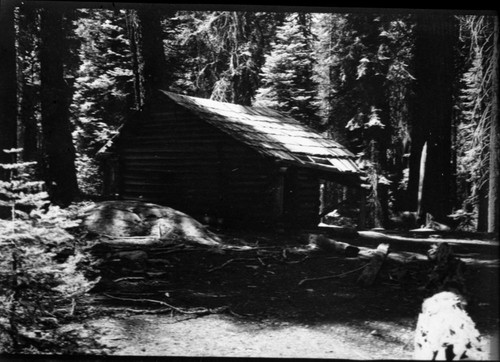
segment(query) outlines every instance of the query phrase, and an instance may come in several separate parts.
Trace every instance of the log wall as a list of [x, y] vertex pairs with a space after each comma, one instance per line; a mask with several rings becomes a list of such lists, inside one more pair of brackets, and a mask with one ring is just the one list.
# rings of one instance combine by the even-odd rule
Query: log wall
[[[144, 120], [132, 131], [122, 137], [119, 144], [121, 184], [121, 196], [126, 199], [135, 199], [169, 206], [189, 214], [198, 219], [207, 213], [212, 216], [223, 217], [228, 224], [248, 225], [248, 226], [272, 224], [283, 216], [275, 214], [280, 208], [277, 203], [276, 191], [277, 164], [200, 119], [176, 104], [163, 104], [152, 109], [150, 118]], [[294, 183], [293, 202], [285, 202], [284, 206], [289, 208], [287, 216], [293, 216], [293, 224], [306, 224], [311, 227], [311, 222], [316, 222], [319, 206], [319, 187], [318, 180], [311, 171], [299, 169], [288, 183]]]

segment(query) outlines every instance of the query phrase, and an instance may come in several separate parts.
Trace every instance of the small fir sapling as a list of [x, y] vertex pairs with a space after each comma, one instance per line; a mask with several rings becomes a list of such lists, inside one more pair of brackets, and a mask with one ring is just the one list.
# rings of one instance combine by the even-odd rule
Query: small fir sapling
[[[0, 352], [50, 352], [73, 348], [77, 345], [57, 330], [61, 323], [73, 317], [77, 304], [85, 294], [98, 282], [98, 278], [88, 279], [92, 272], [92, 263], [88, 256], [82, 252], [76, 240], [65, 228], [77, 226], [78, 222], [69, 218], [67, 213], [57, 207], [50, 207], [47, 193], [43, 190], [44, 182], [33, 180], [31, 169], [36, 162], [17, 162], [16, 157], [22, 149], [12, 149], [3, 151], [12, 154], [13, 162], [8, 164], [0, 164], [0, 168], [7, 171], [7, 180], [0, 181], [0, 207], [9, 210], [8, 219], [0, 219]], [[62, 250], [72, 250], [62, 258], [58, 257]]]

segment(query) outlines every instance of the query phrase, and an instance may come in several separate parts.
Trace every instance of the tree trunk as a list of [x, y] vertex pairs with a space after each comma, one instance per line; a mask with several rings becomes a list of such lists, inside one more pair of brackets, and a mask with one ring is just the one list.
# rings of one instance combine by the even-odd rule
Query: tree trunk
[[492, 105], [490, 125], [490, 136], [489, 181], [488, 208], [488, 232], [490, 232], [498, 234], [500, 229], [500, 204], [498, 199], [500, 167], [500, 154], [498, 116], [498, 50], [498, 18], [494, 18], [494, 36], [493, 47], [494, 47], [492, 60], [493, 64], [492, 85]]
[[[451, 129], [453, 113], [454, 57], [454, 44], [458, 38], [454, 16], [446, 14], [422, 14], [417, 16], [415, 52], [416, 101], [414, 105], [413, 116], [412, 132], [416, 142], [411, 141], [415, 147], [412, 151], [420, 152], [420, 145], [427, 141], [426, 177], [424, 182], [422, 200], [422, 212], [431, 214], [438, 220], [444, 219], [451, 211], [452, 204], [451, 185], [452, 181], [451, 158]], [[418, 183], [415, 178], [419, 172], [414, 169], [410, 171], [412, 191], [412, 197], [414, 197], [415, 187]], [[417, 167], [414, 154], [410, 167]]]
[[488, 228], [488, 182], [484, 182], [486, 183], [482, 183], [477, 193], [478, 200], [477, 203], [478, 216], [477, 219], [477, 232], [487, 232]]
[[38, 55], [39, 47], [38, 43], [39, 37], [39, 24], [38, 9], [24, 6], [19, 8], [19, 32], [17, 36], [18, 68], [18, 135], [17, 141], [18, 147], [23, 149], [21, 158], [25, 161], [41, 161], [38, 143], [40, 137], [37, 122], [37, 111], [39, 96], [39, 60]]
[[364, 268], [362, 273], [357, 280], [357, 283], [363, 286], [369, 286], [373, 285], [380, 270], [389, 253], [389, 244], [382, 243], [378, 245], [377, 249], [373, 253], [371, 256], [371, 259], [368, 265]]
[[137, 15], [134, 10], [126, 10], [126, 23], [130, 47], [132, 58], [132, 69], [134, 77], [134, 84], [133, 88], [134, 92], [134, 107], [139, 110], [143, 105], [143, 101], [141, 91], [141, 78], [139, 68], [139, 60], [138, 47], [137, 43], [138, 39], [137, 32], [138, 34]]
[[47, 183], [52, 201], [65, 207], [78, 196], [78, 189], [75, 165], [75, 151], [72, 138], [69, 117], [69, 108], [72, 90], [65, 81], [64, 74], [63, 61], [67, 45], [62, 25], [63, 13], [55, 8], [50, 10], [44, 9], [41, 14], [41, 47], [40, 52], [41, 74], [41, 92], [40, 90], [42, 121], [42, 129], [44, 150], [46, 154], [48, 168]]
[[139, 44], [141, 58], [139, 63], [142, 67], [141, 71], [143, 79], [143, 95], [146, 107], [151, 100], [154, 91], [160, 89], [164, 89], [168, 90], [171, 80], [170, 74], [167, 68], [167, 64], [164, 50], [162, 28], [161, 23], [162, 15], [158, 9], [141, 9], [137, 10], [137, 15], [139, 23], [141, 38]]
[[[16, 146], [17, 130], [17, 90], [16, 67], [15, 31], [14, 22], [14, 8], [11, 2], [7, 3], [2, 3], [0, 10], [0, 59], [1, 63], [0, 70], [0, 163], [11, 163], [11, 155], [2, 152], [3, 149], [9, 149]], [[0, 180], [6, 180], [8, 176], [8, 172], [4, 172], [4, 170], [0, 168]]]

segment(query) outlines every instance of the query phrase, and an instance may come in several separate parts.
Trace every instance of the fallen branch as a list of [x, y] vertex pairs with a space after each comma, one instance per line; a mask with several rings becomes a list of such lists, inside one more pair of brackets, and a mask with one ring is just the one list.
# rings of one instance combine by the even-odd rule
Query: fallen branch
[[135, 280], [133, 281], [139, 280], [143, 280], [146, 278], [142, 277], [121, 277], [123, 278], [119, 278], [112, 281], [114, 282], [129, 281]]
[[234, 258], [227, 261], [221, 265], [220, 266], [209, 269], [208, 272], [212, 272], [216, 270], [219, 270], [223, 268], [229, 264], [235, 261], [256, 260], [255, 259], [257, 258]]
[[293, 261], [284, 261], [284, 263], [289, 264], [296, 264], [301, 263], [308, 259], [312, 259], [311, 257], [307, 256], [299, 260]]
[[299, 286], [306, 282], [311, 281], [323, 280], [328, 279], [336, 278], [344, 276], [360, 270], [366, 267], [367, 264], [364, 265], [358, 268], [339, 274], [327, 276], [320, 277], [314, 278], [306, 278], [302, 280], [298, 283]]
[[178, 312], [182, 314], [204, 314], [219, 313], [227, 309], [226, 305], [222, 307], [212, 309], [201, 307], [189, 309], [185, 309], [177, 307], [165, 302], [152, 299], [145, 299], [141, 298], [137, 299], [133, 298], [125, 298], [113, 296], [105, 293], [103, 295], [109, 298], [117, 300], [126, 301], [138, 302], [143, 303], [153, 303], [162, 305], [167, 307], [174, 311]]
[[111, 308], [105, 308], [110, 311], [124, 312], [140, 314], [155, 314], [170, 313], [172, 312], [172, 308], [168, 308], [148, 309], [138, 309], [119, 307], [115, 307]]

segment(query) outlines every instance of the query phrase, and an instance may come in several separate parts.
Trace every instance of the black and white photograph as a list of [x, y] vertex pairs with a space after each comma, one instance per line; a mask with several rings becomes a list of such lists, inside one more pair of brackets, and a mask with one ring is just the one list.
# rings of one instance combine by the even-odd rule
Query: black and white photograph
[[498, 106], [499, 16], [493, 9], [437, 9], [221, 4], [0, 0], [0, 361], [128, 361], [186, 359], [442, 360], [499, 360], [499, 306], [500, 152]]

